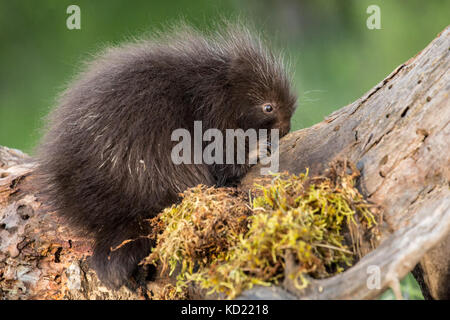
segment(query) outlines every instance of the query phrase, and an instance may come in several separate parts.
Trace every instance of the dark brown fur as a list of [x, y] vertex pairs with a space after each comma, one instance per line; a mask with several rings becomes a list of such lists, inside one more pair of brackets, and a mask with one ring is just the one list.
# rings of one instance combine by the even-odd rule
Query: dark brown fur
[[[58, 107], [51, 115], [49, 129], [38, 151], [39, 177], [42, 193], [56, 210], [82, 233], [95, 239], [92, 263], [100, 279], [111, 287], [118, 288], [131, 276], [139, 261], [149, 253], [151, 245], [150, 240], [142, 239], [131, 242], [114, 252], [109, 250], [127, 239], [135, 239], [150, 232], [144, 219], [155, 215], [162, 209], [177, 201], [179, 193], [198, 184], [219, 185], [240, 177], [249, 169], [247, 165], [176, 165], [171, 162], [172, 130], [179, 128], [193, 129], [194, 120], [203, 120], [203, 130], [210, 128], [226, 129], [279, 128], [282, 135], [289, 131], [290, 119], [295, 108], [295, 97], [290, 90], [289, 82], [280, 60], [262, 46], [262, 42], [242, 27], [227, 27], [226, 31], [205, 36], [184, 26], [168, 36], [161, 36], [156, 39], [135, 42], [116, 48], [107, 49], [85, 67], [84, 71], [72, 82], [61, 96]], [[263, 113], [261, 105], [268, 102], [275, 106], [275, 111], [270, 114]]]

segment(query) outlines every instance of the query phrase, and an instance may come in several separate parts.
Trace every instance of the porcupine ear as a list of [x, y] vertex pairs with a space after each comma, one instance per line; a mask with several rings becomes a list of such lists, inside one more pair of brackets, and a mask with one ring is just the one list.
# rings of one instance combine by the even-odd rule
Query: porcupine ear
[[227, 74], [228, 80], [233, 84], [239, 87], [248, 82], [252, 71], [251, 67], [245, 57], [237, 55], [232, 57], [229, 66]]

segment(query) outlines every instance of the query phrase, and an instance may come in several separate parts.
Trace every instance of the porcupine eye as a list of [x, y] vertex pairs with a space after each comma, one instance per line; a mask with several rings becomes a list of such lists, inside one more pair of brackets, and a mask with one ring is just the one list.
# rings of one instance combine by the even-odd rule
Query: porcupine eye
[[263, 111], [266, 113], [270, 113], [274, 110], [273, 109], [272, 105], [268, 104], [264, 104], [266, 105], [263, 105]]

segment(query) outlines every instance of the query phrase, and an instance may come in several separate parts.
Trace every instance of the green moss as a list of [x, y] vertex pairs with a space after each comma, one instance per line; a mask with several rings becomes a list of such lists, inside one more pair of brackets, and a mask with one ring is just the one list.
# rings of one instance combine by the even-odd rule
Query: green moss
[[[344, 173], [351, 167], [341, 163], [328, 170], [325, 176], [309, 178], [308, 173], [297, 175], [275, 174], [268, 183], [256, 185], [249, 200], [250, 206], [246, 204], [242, 195], [237, 198], [235, 189], [197, 187], [185, 193], [183, 201], [179, 204], [163, 211], [160, 217], [166, 229], [158, 238], [157, 247], [146, 262], [162, 263], [164, 271], [169, 265], [171, 273], [180, 265], [175, 289], [181, 293], [191, 283], [212, 293], [224, 294], [228, 299], [255, 285], [269, 285], [279, 282], [287, 276], [293, 281], [298, 289], [305, 288], [308, 283], [307, 276], [318, 278], [329, 277], [346, 269], [363, 254], [364, 240], [368, 238], [373, 248], [377, 234], [376, 210], [372, 210], [373, 206], [366, 202], [353, 185], [358, 174], [354, 167], [350, 174]], [[287, 271], [286, 265], [289, 258], [294, 262]], [[219, 220], [220, 228], [216, 229]]]
[[162, 231], [157, 237], [157, 244], [151, 255], [145, 259], [143, 263], [153, 263], [158, 260], [161, 265], [163, 274], [168, 270], [169, 276], [175, 271], [176, 267], [180, 267], [180, 277], [188, 273], [192, 273], [196, 265], [204, 266], [220, 258], [228, 249], [236, 244], [239, 234], [247, 232], [247, 218], [252, 212], [244, 194], [231, 188], [216, 188], [200, 185], [187, 191], [182, 194], [184, 200], [179, 204], [165, 209], [157, 218], [152, 220], [153, 226]]

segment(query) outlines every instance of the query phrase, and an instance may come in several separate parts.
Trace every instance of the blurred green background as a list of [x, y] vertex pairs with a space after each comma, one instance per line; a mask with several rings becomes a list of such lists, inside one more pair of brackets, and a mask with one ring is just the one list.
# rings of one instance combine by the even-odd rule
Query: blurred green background
[[[39, 140], [44, 117], [55, 104], [55, 98], [73, 76], [80, 63], [101, 47], [111, 43], [117, 43], [133, 36], [138, 36], [177, 21], [181, 18], [200, 28], [209, 28], [222, 17], [226, 18], [240, 16], [242, 20], [251, 22], [264, 32], [274, 45], [288, 54], [295, 73], [295, 83], [299, 97], [299, 107], [293, 119], [293, 130], [307, 127], [319, 121], [334, 110], [354, 101], [379, 82], [397, 66], [412, 57], [422, 49], [442, 30], [449, 24], [450, 1], [392, 0], [381, 1], [371, 0], [314, 0], [309, 1], [293, 0], [256, 0], [242, 1], [238, 0], [218, 1], [207, 0], [149, 1], [100, 0], [92, 1], [40, 0], [0, 0], [0, 144], [30, 152]], [[81, 9], [81, 30], [68, 30], [66, 26], [67, 6], [77, 4]], [[381, 30], [369, 30], [366, 25], [368, 5], [378, 5], [381, 10]], [[408, 275], [402, 282], [403, 294], [410, 299], [423, 298], [412, 276]], [[392, 293], [388, 291], [381, 297], [385, 299], [393, 298]]]

